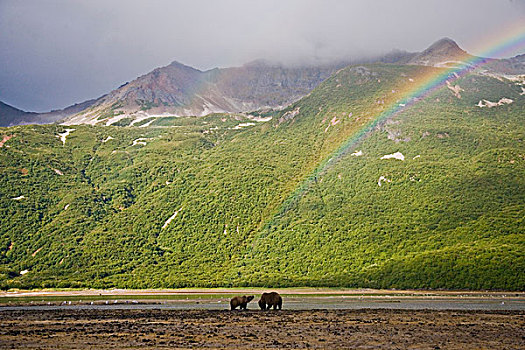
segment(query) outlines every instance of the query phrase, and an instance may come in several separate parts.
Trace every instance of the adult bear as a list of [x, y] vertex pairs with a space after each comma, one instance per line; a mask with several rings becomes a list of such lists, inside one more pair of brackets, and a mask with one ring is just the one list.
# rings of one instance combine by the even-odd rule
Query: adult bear
[[276, 292], [272, 292], [268, 293], [262, 293], [261, 298], [258, 303], [262, 311], [263, 310], [268, 310], [273, 306], [274, 311], [275, 310], [277, 309], [281, 310], [282, 308], [282, 297]]
[[237, 296], [233, 298], [232, 298], [230, 302], [231, 310], [233, 310], [237, 308], [238, 307], [240, 307], [241, 311], [243, 309], [247, 310], [247, 305], [250, 301], [254, 299], [254, 296], [243, 296], [241, 297]]

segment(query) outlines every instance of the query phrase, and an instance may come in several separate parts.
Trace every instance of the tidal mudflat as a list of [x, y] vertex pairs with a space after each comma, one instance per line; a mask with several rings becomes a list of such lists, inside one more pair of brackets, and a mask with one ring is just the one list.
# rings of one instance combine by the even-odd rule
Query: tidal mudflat
[[525, 349], [525, 310], [408, 310], [392, 309], [326, 310], [238, 311], [216, 310], [124, 309], [58, 309], [45, 311], [32, 309], [5, 310], [0, 313], [0, 348], [47, 349], [68, 349], [193, 348], [207, 348], [252, 349], [256, 348], [383, 349]]

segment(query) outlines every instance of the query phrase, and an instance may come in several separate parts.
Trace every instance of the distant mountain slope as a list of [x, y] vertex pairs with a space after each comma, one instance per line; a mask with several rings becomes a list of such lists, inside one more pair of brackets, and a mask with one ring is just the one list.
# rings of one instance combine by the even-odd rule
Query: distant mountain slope
[[[308, 95], [283, 110], [264, 115], [266, 122], [255, 122], [240, 116], [221, 114], [198, 117], [158, 118], [149, 120], [153, 128], [49, 125], [0, 129], [4, 142], [0, 150], [0, 283], [1, 287], [116, 287], [139, 288], [243, 286], [333, 286], [389, 288], [433, 288], [525, 290], [524, 224], [525, 212], [524, 104], [521, 86], [504, 78], [469, 74], [425, 98], [365, 134], [363, 127], [432, 75], [444, 69], [414, 65], [371, 64], [344, 68], [320, 84]], [[336, 150], [357, 134], [362, 140], [336, 157]], [[323, 171], [311, 176], [320, 164], [327, 164]]]
[[26, 112], [11, 106], [0, 101], [0, 126], [8, 126], [15, 125], [28, 124], [33, 120], [37, 119], [38, 114], [34, 113]]
[[67, 124], [94, 123], [110, 124], [130, 115], [146, 117], [153, 115], [202, 116], [212, 113], [230, 113], [247, 112], [265, 108], [282, 108], [304, 96], [344, 64], [315, 67], [286, 67], [258, 61], [239, 67], [210, 70], [203, 72], [176, 62], [165, 67], [159, 68], [111, 92], [106, 96], [100, 99], [90, 108], [66, 121]]
[[493, 60], [486, 65], [486, 68], [492, 71], [497, 72], [502, 74], [515, 75], [525, 75], [525, 53], [511, 58], [498, 60]]
[[[70, 116], [80, 112], [92, 106], [99, 99], [92, 99], [83, 102], [74, 104], [63, 109], [50, 111], [51, 112], [41, 113], [39, 114], [43, 120], [49, 120], [45, 123], [60, 121]], [[103, 98], [104, 96], [100, 97]]]
[[96, 100], [90, 100], [82, 103], [72, 105], [66, 108], [45, 113], [26, 112], [11, 106], [0, 101], [0, 127], [31, 124], [47, 124], [56, 122], [62, 120], [87, 108], [93, 104]]

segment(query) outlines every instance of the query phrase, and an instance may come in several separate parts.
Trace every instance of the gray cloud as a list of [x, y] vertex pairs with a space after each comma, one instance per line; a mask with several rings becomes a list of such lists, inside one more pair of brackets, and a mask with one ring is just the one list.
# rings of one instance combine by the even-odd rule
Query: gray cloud
[[41, 111], [62, 107], [98, 96], [148, 71], [176, 60], [200, 69], [239, 65], [254, 59], [263, 58], [289, 63], [320, 61], [377, 54], [396, 48], [418, 52], [445, 35], [454, 39], [465, 49], [473, 54], [483, 40], [513, 23], [525, 23], [525, 1], [471, 0], [366, 0], [354, 1], [332, 0], [203, 0], [181, 1], [156, 0], [142, 1], [116, 0], [0, 0], [0, 99], [22, 109]]

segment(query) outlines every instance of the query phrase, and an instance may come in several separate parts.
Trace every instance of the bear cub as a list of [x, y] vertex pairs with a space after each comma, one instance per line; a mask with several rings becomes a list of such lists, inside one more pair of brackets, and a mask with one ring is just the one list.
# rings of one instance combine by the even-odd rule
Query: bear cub
[[230, 302], [231, 310], [233, 310], [240, 306], [241, 311], [242, 309], [246, 310], [247, 309], [247, 305], [250, 301], [254, 299], [254, 296], [243, 296], [241, 297], [237, 296], [233, 298], [232, 298]]

